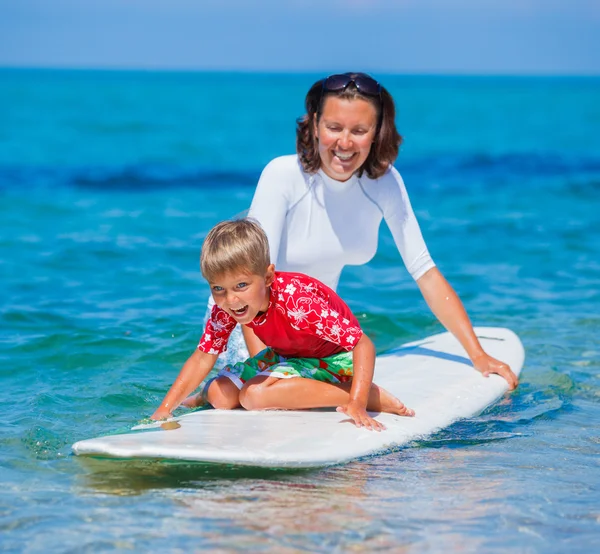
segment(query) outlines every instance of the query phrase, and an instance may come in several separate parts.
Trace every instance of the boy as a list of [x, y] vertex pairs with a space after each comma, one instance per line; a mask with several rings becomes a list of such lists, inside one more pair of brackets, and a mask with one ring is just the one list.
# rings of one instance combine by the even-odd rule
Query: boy
[[268, 239], [259, 224], [249, 219], [222, 222], [211, 230], [204, 241], [201, 254], [201, 272], [210, 285], [215, 304], [197, 349], [185, 363], [179, 375], [152, 418], [157, 419], [168, 417], [211, 371], [220, 353], [224, 351], [230, 334], [237, 324], [246, 325], [269, 347], [254, 357], [224, 368], [219, 375], [205, 386], [205, 397], [214, 408], [231, 409], [242, 406], [247, 409], [300, 409], [336, 407], [351, 418], [357, 426], [379, 431], [385, 427], [368, 415], [366, 409], [410, 416], [415, 414], [388, 392], [372, 383], [375, 355], [373, 343], [362, 331], [354, 315], [336, 293], [317, 280], [298, 273], [275, 272], [274, 264], [270, 264]]

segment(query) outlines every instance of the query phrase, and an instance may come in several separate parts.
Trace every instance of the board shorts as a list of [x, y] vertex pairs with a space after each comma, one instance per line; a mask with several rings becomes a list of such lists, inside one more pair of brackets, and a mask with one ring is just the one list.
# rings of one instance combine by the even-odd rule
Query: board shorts
[[215, 378], [228, 377], [240, 390], [248, 380], [259, 375], [264, 375], [283, 379], [299, 377], [332, 383], [344, 383], [352, 380], [353, 375], [352, 352], [343, 352], [324, 358], [284, 358], [270, 348], [266, 348], [253, 357], [249, 358], [242, 362], [227, 365], [219, 372]]

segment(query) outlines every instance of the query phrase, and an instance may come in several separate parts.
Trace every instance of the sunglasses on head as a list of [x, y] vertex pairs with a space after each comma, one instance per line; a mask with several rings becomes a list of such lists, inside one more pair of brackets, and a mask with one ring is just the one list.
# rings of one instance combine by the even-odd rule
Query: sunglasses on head
[[331, 75], [323, 80], [323, 92], [338, 92], [343, 91], [351, 84], [353, 83], [359, 93], [370, 96], [380, 96], [381, 92], [381, 85], [371, 77], [365, 74], [359, 73], [357, 74], [348, 73], [344, 74], [339, 74]]

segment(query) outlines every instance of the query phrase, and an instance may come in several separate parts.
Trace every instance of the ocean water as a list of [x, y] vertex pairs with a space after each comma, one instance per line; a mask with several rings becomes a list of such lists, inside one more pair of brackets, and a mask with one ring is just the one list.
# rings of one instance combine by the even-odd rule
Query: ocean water
[[[302, 114], [304, 93], [319, 75], [49, 71], [0, 70], [0, 496], [0, 550], [8, 552], [189, 551], [238, 552], [590, 552], [600, 548], [600, 78], [500, 78], [379, 76], [397, 100], [399, 128], [406, 139], [397, 162], [434, 260], [459, 293], [476, 325], [507, 326], [519, 334], [527, 351], [520, 387], [478, 417], [463, 421], [397, 451], [337, 467], [306, 471], [245, 469], [197, 464], [82, 459], [71, 455], [70, 445], [78, 440], [129, 428], [153, 412], [200, 336], [208, 291], [197, 269], [201, 240], [213, 223], [246, 211], [261, 169], [271, 158], [294, 151], [294, 119]], [[379, 352], [442, 330], [407, 274], [384, 225], [376, 258], [366, 266], [346, 268], [339, 291], [362, 319]]]

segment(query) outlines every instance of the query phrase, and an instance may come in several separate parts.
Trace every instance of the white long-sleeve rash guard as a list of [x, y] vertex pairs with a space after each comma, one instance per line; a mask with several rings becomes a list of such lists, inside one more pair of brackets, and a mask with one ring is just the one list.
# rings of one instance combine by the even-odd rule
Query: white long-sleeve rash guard
[[260, 222], [268, 237], [272, 261], [280, 271], [296, 271], [315, 277], [335, 290], [344, 265], [364, 265], [376, 254], [380, 221], [385, 220], [390, 229], [405, 266], [415, 281], [435, 265], [425, 244], [402, 178], [393, 166], [379, 179], [370, 179], [365, 173], [360, 179], [355, 175], [343, 183], [330, 178], [320, 169], [315, 175], [304, 172], [296, 155], [277, 157], [265, 167], [258, 184], [248, 215]]

